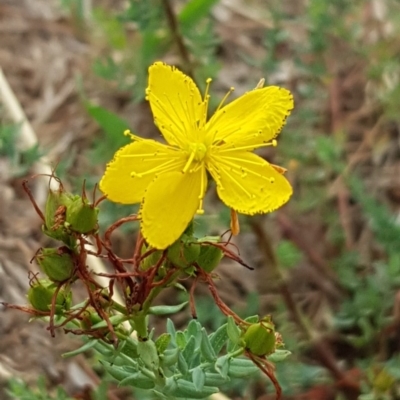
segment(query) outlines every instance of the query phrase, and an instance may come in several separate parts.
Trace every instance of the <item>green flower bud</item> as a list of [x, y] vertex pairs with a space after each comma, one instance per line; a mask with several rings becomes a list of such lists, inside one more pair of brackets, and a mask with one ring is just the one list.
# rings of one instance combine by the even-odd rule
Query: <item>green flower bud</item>
[[58, 190], [54, 191], [50, 189], [47, 199], [45, 207], [45, 225], [48, 230], [54, 230], [65, 221], [65, 214], [66, 208], [64, 202], [66, 197], [67, 198], [72, 196], [68, 194], [61, 188]]
[[98, 215], [99, 209], [93, 205], [88, 202], [88, 200], [80, 196], [75, 196], [71, 199], [69, 199], [65, 202], [66, 208], [66, 226], [71, 230], [77, 233], [86, 234], [90, 233], [94, 231], [98, 228]]
[[72, 195], [64, 191], [61, 188], [55, 191], [49, 190], [45, 208], [45, 222], [43, 228], [43, 232], [48, 236], [57, 240], [61, 240], [70, 247], [72, 247], [75, 240], [65, 229], [64, 225], [66, 217], [66, 207], [65, 202], [72, 198]]
[[[27, 295], [29, 303], [31, 304], [33, 308], [37, 310], [46, 312], [50, 311], [53, 297], [58, 286], [47, 280], [43, 279], [38, 281], [33, 283], [33, 284], [28, 291]], [[56, 303], [56, 312], [59, 313], [63, 310], [69, 310], [71, 303], [71, 293], [68, 289], [61, 288], [57, 294]]]
[[200, 254], [197, 261], [198, 266], [208, 273], [212, 272], [216, 268], [220, 262], [223, 256], [223, 251], [219, 248], [215, 246], [208, 244], [200, 246]]
[[169, 247], [167, 253], [167, 257], [170, 262], [174, 265], [178, 267], [185, 268], [190, 266], [197, 261], [200, 253], [200, 246], [197, 242], [189, 241], [178, 240]]
[[252, 324], [248, 327], [243, 336], [244, 343], [246, 348], [253, 354], [259, 356], [265, 356], [274, 353], [276, 345], [275, 330], [274, 325], [271, 320], [269, 315], [262, 320], [257, 323]]
[[42, 248], [35, 258], [42, 270], [47, 276], [51, 280], [55, 282], [60, 282], [64, 281], [68, 279], [72, 276], [74, 269], [74, 262], [71, 253], [67, 247], [64, 246], [57, 249], [53, 248]]

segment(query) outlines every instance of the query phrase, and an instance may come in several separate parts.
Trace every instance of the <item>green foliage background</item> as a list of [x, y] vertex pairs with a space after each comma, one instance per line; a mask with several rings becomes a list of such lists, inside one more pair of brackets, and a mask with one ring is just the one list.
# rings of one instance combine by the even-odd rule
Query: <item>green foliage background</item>
[[[323, 233], [314, 247], [328, 268], [341, 297], [325, 302], [322, 318], [316, 318], [307, 308], [307, 291], [296, 290], [290, 279], [297, 279], [305, 263], [313, 264], [307, 249], [289, 235], [273, 244], [277, 286], [287, 281], [302, 322], [300, 328], [283, 297], [277, 297], [270, 310], [292, 356], [278, 366], [277, 373], [286, 396], [303, 393], [317, 385], [336, 386], [330, 369], [319, 360], [315, 345], [322, 338], [332, 348], [333, 360], [344, 375], [355, 369], [360, 372], [361, 399], [370, 400], [399, 398], [400, 382], [398, 292], [400, 288], [400, 228], [394, 211], [396, 207], [379, 189], [380, 165], [373, 165], [366, 174], [362, 164], [351, 163], [352, 150], [348, 147], [350, 128], [343, 119], [337, 125], [328, 111], [333, 81], [341, 79], [355, 65], [361, 65], [372, 92], [371, 101], [378, 107], [381, 120], [394, 125], [397, 140], [399, 136], [398, 96], [400, 92], [399, 47], [395, 39], [399, 35], [400, 7], [398, 2], [390, 0], [385, 3], [389, 11], [383, 21], [362, 19], [363, 13], [373, 2], [358, 0], [309, 0], [295, 10], [279, 1], [272, 0], [265, 2], [251, 2], [255, 10], [260, 10], [269, 23], [262, 36], [265, 55], [262, 59], [238, 52], [234, 55], [239, 62], [250, 66], [258, 71], [257, 77], [265, 76], [268, 85], [289, 62], [297, 73], [283, 84], [295, 93], [296, 107], [280, 139], [276, 162], [289, 168], [288, 176], [293, 182], [295, 196], [283, 212], [307, 237], [307, 227], [318, 226]], [[203, 88], [206, 77], [218, 82], [218, 75], [225, 61], [220, 49], [223, 45], [213, 11], [219, 0], [164, 1], [160, 0], [129, 0], [123, 10], [99, 5], [93, 8], [91, 29], [100, 33], [105, 42], [103, 51], [92, 63], [92, 73], [95, 78], [107, 82], [134, 103], [143, 103], [149, 65], [159, 59], [173, 60]], [[117, 111], [95, 104], [82, 89], [82, 105], [101, 129], [101, 140], [95, 139], [85, 151], [93, 166], [91, 177], [85, 172], [76, 182], [83, 177], [93, 186], [98, 180], [104, 165], [128, 139], [121, 134], [130, 125]], [[356, 244], [348, 245], [338, 203], [338, 192], [345, 193], [347, 208], [356, 209], [358, 223], [373, 237], [367, 260]], [[16, 175], [22, 175], [40, 155], [38, 148], [19, 154], [13, 142], [19, 127], [3, 124], [0, 130], [0, 154], [8, 155]], [[206, 298], [198, 310], [200, 320], [204, 326], [212, 326], [222, 317]], [[85, 25], [81, 0], [62, 0], [63, 6], [70, 11], [70, 17]], [[241, 383], [224, 385], [224, 392], [233, 397], [251, 393], [252, 380], [247, 387]], [[391, 35], [377, 34], [376, 40], [366, 40], [364, 32], [389, 23], [392, 30]], [[126, 213], [126, 209], [110, 205], [102, 222], [104, 226]], [[16, 398], [46, 399], [49, 397], [23, 397], [24, 386], [14, 383], [9, 388]], [[206, 232], [214, 220], [226, 225], [228, 215], [222, 210], [201, 228]], [[259, 299], [254, 295], [247, 300], [249, 310], [257, 308]], [[303, 40], [299, 40], [289, 27], [299, 26]], [[279, 229], [279, 224], [274, 216], [266, 218], [275, 229]], [[243, 218], [244, 231], [251, 231], [251, 223]], [[214, 93], [212, 98], [216, 107], [222, 95]], [[340, 391], [336, 391], [335, 399], [347, 398]], [[249, 77], [249, 89], [257, 82]], [[375, 143], [369, 143], [369, 150], [372, 154]], [[175, 16], [168, 16], [168, 4]], [[53, 398], [64, 399], [62, 392]], [[308, 294], [319, 290], [311, 287]], [[243, 2], [243, 13], [248, 8]]]

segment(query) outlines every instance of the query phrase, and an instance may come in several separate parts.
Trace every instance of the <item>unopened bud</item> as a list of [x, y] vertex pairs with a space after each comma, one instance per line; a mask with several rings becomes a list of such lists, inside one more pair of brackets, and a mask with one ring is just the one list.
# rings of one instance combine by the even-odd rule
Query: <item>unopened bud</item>
[[248, 327], [243, 336], [243, 339], [245, 343], [245, 347], [253, 354], [259, 356], [265, 356], [271, 354], [275, 352], [276, 344], [275, 329], [270, 317], [266, 317], [257, 323], [252, 324]]
[[[43, 279], [33, 283], [33, 284], [28, 291], [27, 295], [29, 302], [35, 310], [47, 312], [50, 311], [53, 298], [57, 288], [57, 286], [48, 280]], [[56, 299], [56, 312], [69, 309], [71, 304], [71, 293], [68, 289], [61, 288], [58, 292]]]
[[75, 196], [71, 199], [70, 199], [65, 203], [66, 207], [66, 224], [68, 228], [75, 232], [83, 234], [87, 234], [95, 231], [98, 227], [98, 215], [99, 209], [93, 205], [88, 202], [88, 200], [80, 196]]
[[72, 276], [74, 269], [74, 262], [71, 253], [67, 247], [64, 246], [57, 249], [53, 248], [42, 248], [35, 258], [42, 270], [47, 276], [51, 280], [55, 282], [60, 282], [64, 281], [68, 279]]
[[57, 240], [60, 240], [69, 246], [73, 244], [75, 240], [65, 229], [64, 225], [66, 218], [66, 207], [65, 203], [69, 201], [72, 197], [72, 195], [66, 192], [61, 188], [55, 191], [49, 190], [45, 208], [45, 222], [43, 228], [43, 232], [48, 236]]
[[200, 245], [195, 242], [186, 242], [180, 239], [174, 243], [168, 248], [167, 255], [168, 260], [174, 265], [178, 267], [185, 268], [191, 266], [195, 262], [196, 262], [199, 256], [200, 252]]
[[220, 262], [223, 256], [223, 251], [218, 247], [214, 246], [210, 244], [205, 244], [200, 247], [200, 253], [197, 262], [198, 266], [208, 273], [212, 272], [216, 268]]

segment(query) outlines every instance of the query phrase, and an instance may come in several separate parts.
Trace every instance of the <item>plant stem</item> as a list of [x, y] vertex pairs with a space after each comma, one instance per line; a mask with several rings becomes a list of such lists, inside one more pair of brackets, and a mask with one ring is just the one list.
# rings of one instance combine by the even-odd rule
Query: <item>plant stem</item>
[[168, 23], [173, 39], [177, 45], [178, 51], [182, 60], [183, 64], [183, 68], [189, 76], [193, 77], [193, 69], [192, 64], [189, 53], [184, 43], [183, 37], [179, 29], [179, 23], [171, 4], [171, 0], [162, 0], [162, 4], [167, 18]]

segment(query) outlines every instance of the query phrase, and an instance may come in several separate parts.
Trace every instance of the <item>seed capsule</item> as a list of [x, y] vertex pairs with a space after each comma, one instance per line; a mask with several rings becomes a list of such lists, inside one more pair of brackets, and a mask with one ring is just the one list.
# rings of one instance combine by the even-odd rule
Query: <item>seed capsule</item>
[[[43, 279], [34, 283], [29, 289], [27, 294], [28, 300], [32, 307], [37, 310], [46, 312], [50, 311], [53, 297], [56, 290], [57, 286], [51, 282], [45, 279]], [[56, 299], [56, 313], [60, 312], [63, 310], [69, 310], [71, 303], [71, 293], [68, 289], [61, 288], [58, 293]]]
[[170, 262], [174, 265], [182, 268], [186, 268], [190, 266], [195, 262], [196, 262], [199, 256], [200, 252], [200, 245], [195, 242], [190, 241], [186, 242], [182, 240], [178, 240], [169, 247], [167, 253], [167, 257]]
[[45, 222], [43, 228], [43, 232], [48, 236], [54, 239], [63, 241], [68, 246], [73, 248], [75, 240], [65, 228], [66, 212], [67, 208], [65, 203], [69, 201], [73, 196], [61, 189], [55, 191], [49, 190], [45, 208]]
[[243, 339], [245, 343], [245, 347], [253, 354], [259, 356], [265, 356], [271, 354], [275, 352], [276, 344], [275, 329], [269, 315], [262, 320], [257, 323], [252, 324], [248, 327], [243, 336]]
[[53, 248], [42, 248], [35, 258], [42, 270], [52, 282], [60, 282], [64, 281], [68, 279], [72, 276], [74, 269], [74, 262], [70, 251], [67, 247], [63, 246], [57, 249]]
[[215, 246], [207, 244], [200, 247], [200, 253], [197, 262], [198, 266], [208, 273], [212, 272], [216, 268], [220, 262], [223, 256], [223, 251], [219, 248]]
[[71, 230], [75, 232], [83, 234], [87, 234], [97, 230], [98, 224], [98, 215], [99, 209], [93, 205], [88, 202], [88, 200], [80, 196], [75, 196], [71, 199], [67, 199], [64, 204], [66, 207], [66, 226]]

